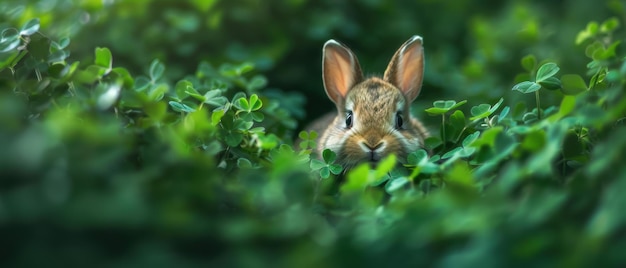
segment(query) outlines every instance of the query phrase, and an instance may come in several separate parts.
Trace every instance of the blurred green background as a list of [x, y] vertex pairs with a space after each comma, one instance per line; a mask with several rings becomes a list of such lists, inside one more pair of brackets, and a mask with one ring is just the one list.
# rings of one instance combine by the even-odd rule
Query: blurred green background
[[133, 75], [144, 73], [147, 65], [155, 58], [167, 63], [166, 76], [175, 81], [187, 74], [193, 73], [201, 60], [213, 63], [252, 61], [268, 78], [270, 87], [304, 94], [306, 98], [306, 118], [302, 118], [302, 123], [333, 109], [332, 103], [326, 99], [321, 82], [321, 47], [326, 40], [334, 38], [348, 45], [358, 56], [365, 73], [381, 75], [392, 54], [409, 37], [416, 34], [424, 37], [427, 67], [423, 93], [416, 103], [416, 110], [420, 111], [438, 99], [472, 100], [491, 101], [510, 95], [507, 101], [513, 103], [523, 96], [509, 93], [515, 76], [522, 71], [518, 60], [528, 54], [534, 54], [541, 60], [549, 59], [558, 63], [565, 73], [581, 73], [587, 61], [582, 54], [584, 48], [573, 45], [573, 39], [589, 20], [603, 20], [610, 16], [622, 16], [619, 1], [561, 0], [557, 1], [525, 0], [506, 1], [412, 0], [387, 1], [381, 0], [286, 0], [230, 0], [150, 1], [90, 0], [72, 1], [68, 0], [24, 1], [7, 0], [0, 4], [0, 21], [5, 25], [21, 25], [33, 16], [41, 18], [42, 29], [52, 37], [71, 37], [70, 60], [93, 58], [93, 47], [100, 46], [109, 47], [116, 59], [114, 64], [128, 68]]

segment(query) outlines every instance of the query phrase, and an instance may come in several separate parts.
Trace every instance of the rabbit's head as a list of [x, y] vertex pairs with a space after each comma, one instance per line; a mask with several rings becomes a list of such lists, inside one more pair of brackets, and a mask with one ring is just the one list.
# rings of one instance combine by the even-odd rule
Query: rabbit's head
[[413, 36], [401, 46], [393, 56], [382, 78], [374, 77], [364, 78], [357, 58], [349, 48], [333, 40], [326, 41], [323, 50], [323, 81], [327, 95], [336, 105], [338, 114], [323, 133], [318, 144], [318, 154], [326, 148], [333, 150], [338, 156], [338, 160], [344, 167], [349, 168], [363, 162], [377, 163], [380, 159], [392, 153], [403, 159], [409, 153], [422, 147], [424, 140], [428, 135], [426, 130], [418, 120], [411, 117], [410, 105], [419, 94], [422, 82], [424, 66], [424, 57], [421, 37]]

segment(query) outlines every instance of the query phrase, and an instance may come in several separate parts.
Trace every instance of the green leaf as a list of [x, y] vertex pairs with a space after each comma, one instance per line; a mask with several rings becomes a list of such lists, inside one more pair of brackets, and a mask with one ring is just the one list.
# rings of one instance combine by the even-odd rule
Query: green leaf
[[511, 108], [509, 106], [505, 106], [501, 111], [499, 115], [498, 116], [498, 123], [500, 123], [504, 120], [506, 119], [510, 112]]
[[309, 132], [308, 132], [304, 130], [303, 130], [299, 132], [298, 137], [303, 140], [308, 140], [309, 138], [309, 134], [310, 136]]
[[69, 55], [69, 53], [65, 51], [61, 50], [57, 51], [56, 51], [48, 55], [47, 62], [50, 63], [64, 62], [65, 60]]
[[445, 153], [441, 158], [444, 159], [450, 158], [456, 154], [464, 148], [461, 147], [457, 147]]
[[255, 111], [259, 110], [262, 106], [262, 101], [259, 99], [257, 94], [252, 94], [250, 97], [250, 111]]
[[446, 175], [446, 183], [457, 186], [466, 187], [469, 189], [473, 189], [474, 183], [473, 175], [467, 162], [459, 161], [454, 164], [451, 169]]
[[253, 126], [253, 122], [239, 118], [234, 121], [234, 126], [233, 128], [235, 129], [245, 131], [243, 130], [248, 130]]
[[549, 90], [556, 90], [561, 88], [561, 80], [555, 77], [550, 77], [545, 80], [539, 83], [541, 86]]
[[111, 69], [112, 67], [112, 57], [111, 53], [109, 49], [105, 47], [97, 47], [95, 50], [95, 64], [99, 66], [103, 67], [107, 69]]
[[386, 157], [379, 162], [376, 168], [375, 179], [381, 178], [391, 171], [395, 166], [397, 162], [396, 160], [396, 156], [394, 154], [390, 154], [390, 155]]
[[191, 90], [187, 91], [186, 93], [190, 96], [201, 102], [205, 102], [206, 101], [206, 97], [202, 95], [198, 94], [198, 93], [192, 86]]
[[123, 82], [124, 87], [131, 88], [135, 85], [135, 82], [129, 71], [126, 69], [121, 67], [117, 67], [112, 69], [112, 72], [118, 76]]
[[537, 121], [538, 119], [537, 114], [532, 112], [530, 112], [523, 115], [522, 120], [524, 123], [525, 124], [531, 124]]
[[427, 161], [420, 165], [420, 172], [424, 174], [435, 174], [439, 172], [439, 168], [441, 167], [433, 162], [440, 160], [436, 157], [438, 156], [434, 156], [434, 157], [429, 160], [431, 161]]
[[429, 108], [425, 110], [429, 115], [439, 115], [444, 114], [451, 110], [455, 109], [466, 103], [468, 101], [464, 100], [462, 101], [457, 103], [456, 101], [452, 100], [442, 101], [444, 100], [440, 100], [433, 102], [433, 107]]
[[386, 182], [390, 179], [391, 175], [390, 173], [385, 173], [381, 174], [383, 175], [377, 176], [378, 171], [370, 169], [369, 171], [368, 178], [368, 186], [375, 187], [377, 187]]
[[517, 146], [519, 143], [515, 140], [513, 136], [505, 134], [504, 132], [500, 132], [495, 138], [495, 142], [494, 147], [495, 151], [499, 154], [499, 157], [509, 157], [513, 151]]
[[601, 61], [610, 59], [616, 56], [616, 49], [619, 45], [622, 42], [618, 41], [616, 41], [607, 47], [605, 49], [604, 46], [600, 46], [594, 51], [593, 51], [591, 56], [594, 60]]
[[168, 101], [169, 105], [173, 108], [174, 111], [179, 112], [186, 112], [188, 113], [193, 112], [196, 110], [183, 103], [172, 101]]
[[310, 163], [310, 168], [313, 170], [318, 170], [322, 168], [327, 166], [328, 165], [324, 162], [320, 160], [316, 159], [312, 159]]
[[328, 165], [328, 167], [331, 173], [336, 175], [340, 174], [343, 170], [343, 167], [341, 165], [337, 164], [330, 164], [332, 165]]
[[265, 128], [263, 127], [256, 127], [251, 129], [250, 128], [249, 133], [258, 134], [256, 135], [261, 135], [265, 133]]
[[324, 150], [322, 153], [324, 161], [329, 164], [334, 162], [336, 159], [336, 153], [329, 149], [324, 149]]
[[254, 66], [252, 63], [248, 62], [244, 62], [235, 68], [238, 76], [240, 76], [253, 70], [254, 70]]
[[214, 110], [211, 115], [211, 124], [214, 126], [218, 125], [225, 114], [225, 110], [223, 109], [216, 109], [218, 110]]
[[565, 96], [561, 102], [561, 104], [559, 108], [559, 112], [558, 112], [560, 115], [562, 117], [567, 115], [574, 110], [576, 103], [576, 97], [570, 96]]
[[481, 104], [477, 106], [473, 106], [470, 111], [470, 112], [473, 117], [469, 119], [472, 121], [480, 117], [484, 117], [484, 114], [488, 114], [491, 107], [491, 105], [487, 104]]
[[588, 88], [585, 82], [581, 76], [574, 74], [566, 74], [561, 77], [562, 86], [561, 90], [564, 94], [569, 95], [575, 95], [579, 94], [588, 90]]
[[165, 117], [167, 110], [167, 105], [163, 102], [151, 102], [144, 105], [144, 110], [148, 116], [152, 118], [156, 121], [160, 121]]
[[579, 45], [587, 40], [592, 37], [587, 31], [583, 30], [578, 33], [575, 40], [575, 44], [578, 45]]
[[76, 79], [81, 82], [86, 83], [93, 83], [97, 81], [103, 77], [107, 72], [108, 69], [95, 65], [90, 65], [83, 71], [81, 71], [77, 72], [77, 76]]
[[238, 99], [233, 103], [236, 109], [243, 111], [248, 111], [250, 110], [250, 106], [248, 100], [245, 98], [243, 97]]
[[2, 31], [0, 45], [0, 53], [4, 53], [15, 49], [20, 45], [21, 41], [19, 37], [18, 32], [11, 28], [9, 28]]
[[[263, 149], [264, 150], [270, 150], [277, 147], [280, 143], [280, 139], [276, 135], [272, 134], [265, 134], [264, 130], [263, 129], [263, 134], [257, 134], [259, 147]], [[307, 156], [307, 162], [308, 160], [308, 154]]]
[[[586, 47], [585, 50], [585, 55], [588, 57], [595, 59], [594, 55], [601, 53], [605, 50], [604, 46], [601, 42], [597, 41], [596, 41]], [[598, 65], [600, 63], [596, 61], [593, 61], [589, 63], [587, 67], [591, 69], [597, 67], [592, 64]]]
[[436, 136], [432, 136], [427, 138], [424, 140], [424, 147], [430, 150], [432, 150], [443, 144], [443, 142], [440, 137]]
[[529, 81], [525, 81], [515, 85], [512, 89], [523, 93], [525, 94], [534, 92], [540, 89], [541, 87], [542, 86], [534, 82]]
[[341, 186], [341, 192], [345, 193], [361, 191], [367, 187], [369, 180], [369, 175], [370, 169], [368, 165], [362, 164], [353, 169], [348, 172], [347, 177], [346, 183]]
[[408, 178], [404, 176], [400, 176], [392, 179], [385, 185], [385, 190], [389, 193], [395, 192], [396, 191], [400, 189], [410, 182], [410, 180]]
[[153, 101], [160, 101], [169, 90], [169, 88], [168, 84], [162, 83], [159, 84], [154, 86], [148, 94], [148, 98]]
[[466, 147], [468, 148], [464, 148], [458, 152], [457, 153], [458, 156], [464, 158], [470, 157], [472, 155], [476, 152], [476, 148], [470, 147]]
[[265, 117], [263, 113], [259, 112], [251, 112], [250, 114], [252, 118], [252, 120], [257, 122], [261, 122], [263, 121]]
[[243, 140], [243, 134], [242, 134], [238, 132], [233, 132], [231, 131], [224, 137], [227, 144], [228, 145], [232, 147], [238, 146]]
[[503, 103], [504, 99], [505, 98], [501, 98], [497, 103], [492, 106], [489, 110], [490, 113], [488, 114], [490, 115], [496, 111], [500, 106]]
[[206, 153], [211, 156], [215, 156], [216, 155], [223, 150], [223, 147], [221, 143], [217, 140], [214, 140], [208, 144], [202, 146]]
[[576, 45], [578, 45], [595, 36], [598, 32], [599, 26], [597, 22], [593, 21], [588, 23], [586, 28], [580, 32], [578, 34], [575, 41]]
[[608, 82], [614, 83], [621, 82], [619, 81], [623, 78], [622, 77], [619, 71], [615, 70], [611, 70], [606, 74], [606, 78]]
[[480, 132], [478, 131], [475, 132], [471, 134], [466, 137], [465, 138], [462, 142], [462, 146], [465, 147], [466, 147], [472, 144], [479, 136]]
[[250, 80], [246, 86], [247, 90], [250, 91], [256, 91], [263, 88], [267, 85], [267, 78], [264, 78], [266, 77], [260, 75], [256, 75]]
[[147, 89], [150, 85], [150, 80], [144, 76], [139, 76], [135, 81], [135, 88], [134, 86], [135, 91], [141, 92]]
[[484, 146], [491, 147], [495, 146], [495, 140], [498, 135], [504, 130], [502, 126], [497, 126], [492, 128], [491, 128], [484, 131], [482, 135], [475, 140], [472, 144], [472, 147], [479, 147]]
[[65, 38], [61, 38], [57, 44], [57, 48], [59, 49], [63, 49], [67, 47], [70, 43], [70, 38], [68, 37], [63, 37]]
[[407, 156], [407, 164], [415, 166], [417, 166], [427, 161], [428, 161], [428, 155], [426, 151], [422, 149], [419, 150], [411, 153]]
[[524, 138], [521, 144], [521, 147], [532, 152], [537, 152], [542, 149], [545, 145], [547, 141], [547, 138], [544, 130], [537, 130], [535, 131], [529, 132]]
[[619, 19], [614, 17], [606, 20], [600, 25], [600, 32], [604, 33], [608, 33], [612, 32], [619, 27]]
[[540, 83], [551, 77], [556, 74], [559, 70], [560, 68], [558, 67], [556, 63], [549, 62], [541, 66], [537, 72], [536, 77], [536, 83]]
[[524, 69], [529, 72], [531, 72], [534, 70], [537, 63], [536, 57], [533, 55], [531, 54], [526, 56], [521, 59], [521, 64]]
[[449, 123], [455, 128], [459, 130], [463, 129], [465, 126], [466, 120], [465, 122], [465, 117], [464, 113], [460, 110], [456, 110], [450, 117]]
[[56, 63], [49, 66], [48, 73], [49, 73], [51, 77], [59, 79], [63, 77], [69, 68], [70, 67], [60, 63]]
[[221, 95], [221, 91], [217, 89], [213, 90], [211, 90], [205, 93], [204, 98], [205, 96], [205, 100], [204, 103], [214, 106], [218, 107], [222, 107], [226, 105], [228, 101], [229, 100], [225, 97], [219, 95]]
[[433, 101], [433, 106], [437, 108], [448, 109], [452, 107], [456, 104], [456, 101], [452, 100], [447, 100], [445, 101], [439, 100], [434, 102]]
[[325, 166], [320, 169], [320, 177], [325, 179], [330, 177], [330, 168], [327, 166]]
[[254, 65], [248, 62], [246, 62], [239, 65], [235, 66], [231, 64], [223, 64], [220, 68], [220, 72], [223, 76], [230, 77], [238, 77], [254, 69]]
[[156, 81], [161, 78], [164, 72], [165, 68], [165, 67], [158, 59], [154, 59], [151, 64], [150, 66], [149, 73], [151, 80], [152, 81]]
[[449, 110], [447, 109], [433, 107], [425, 109], [425, 111], [430, 115], [439, 115], [444, 114]]
[[193, 85], [190, 81], [186, 80], [180, 80], [182, 81], [178, 81], [175, 86], [175, 92], [178, 99], [179, 100], [181, 101], [189, 97], [189, 94], [187, 92], [191, 86], [192, 89]]
[[40, 26], [40, 22], [39, 18], [35, 18], [30, 20], [24, 25], [23, 25], [20, 31], [19, 35], [24, 36], [29, 36], [35, 33], [39, 30]]
[[[51, 53], [50, 52], [51, 40], [47, 37], [39, 33], [36, 33], [30, 36], [30, 41], [28, 44], [28, 51], [33, 58], [38, 61], [47, 61]], [[109, 69], [107, 69], [105, 73], [108, 73]]]
[[240, 168], [252, 168], [252, 162], [249, 160], [245, 158], [241, 158], [237, 159], [237, 167]]

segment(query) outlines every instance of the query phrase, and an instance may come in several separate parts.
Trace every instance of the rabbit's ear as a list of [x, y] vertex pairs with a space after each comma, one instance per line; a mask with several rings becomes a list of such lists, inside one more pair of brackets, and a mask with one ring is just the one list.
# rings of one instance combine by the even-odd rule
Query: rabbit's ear
[[419, 95], [423, 78], [424, 64], [423, 39], [419, 36], [415, 35], [405, 42], [396, 52], [392, 58], [384, 74], [384, 79], [397, 87], [403, 92], [407, 99], [411, 102]]
[[350, 49], [336, 41], [331, 39], [326, 42], [323, 48], [323, 64], [322, 69], [323, 81], [326, 92], [330, 99], [336, 104], [340, 104], [350, 88], [363, 79], [363, 76], [357, 59]]

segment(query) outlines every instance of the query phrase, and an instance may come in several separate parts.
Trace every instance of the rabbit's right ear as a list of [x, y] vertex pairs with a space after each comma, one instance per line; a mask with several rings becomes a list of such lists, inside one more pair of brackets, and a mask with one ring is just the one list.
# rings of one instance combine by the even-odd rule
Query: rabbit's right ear
[[336, 41], [331, 39], [326, 42], [323, 48], [323, 64], [322, 69], [323, 81], [326, 93], [333, 102], [340, 105], [350, 88], [363, 79], [363, 76], [357, 59], [350, 49]]
[[411, 103], [419, 94], [421, 89], [424, 72], [424, 60], [423, 41], [420, 36], [415, 35], [408, 40], [397, 50], [389, 64], [384, 74], [384, 79], [399, 88], [405, 95]]

